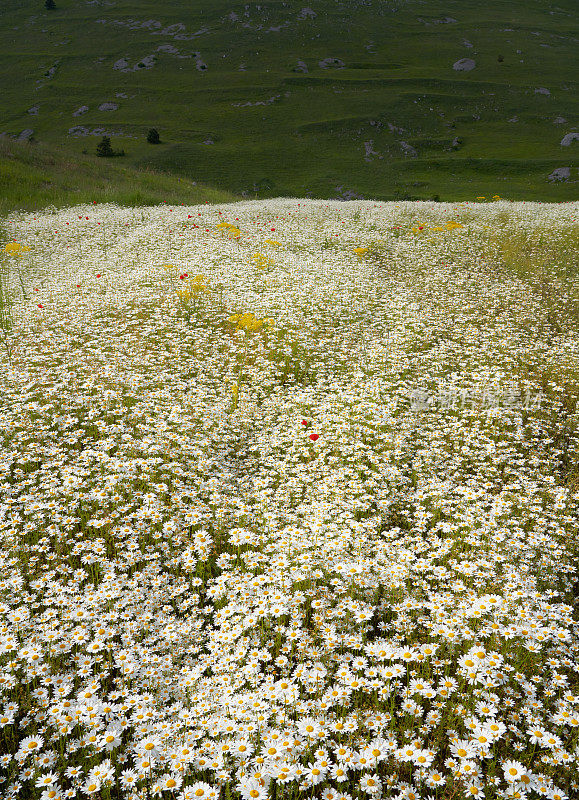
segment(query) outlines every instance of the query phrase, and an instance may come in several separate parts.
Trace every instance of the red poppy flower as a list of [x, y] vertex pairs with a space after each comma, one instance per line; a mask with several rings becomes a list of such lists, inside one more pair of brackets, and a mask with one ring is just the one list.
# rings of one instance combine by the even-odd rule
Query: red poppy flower
[[80, 288], [80, 284], [77, 284], [76, 287], [79, 288]]
[[101, 274], [100, 273], [96, 275], [97, 278], [101, 277]]
[[38, 304], [39, 309], [40, 308], [44, 308], [45, 307], [41, 304]]
[[313, 441], [316, 441], [319, 437], [319, 435], [317, 434], [312, 434], [308, 437]]

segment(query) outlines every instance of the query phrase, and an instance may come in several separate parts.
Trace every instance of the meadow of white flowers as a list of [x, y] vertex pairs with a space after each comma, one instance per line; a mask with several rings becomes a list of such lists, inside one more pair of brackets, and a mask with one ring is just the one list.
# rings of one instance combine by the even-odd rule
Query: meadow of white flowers
[[579, 204], [332, 202], [282, 198], [218, 206], [134, 208], [100, 205], [9, 215], [2, 253], [5, 292], [13, 302], [0, 365], [0, 792], [1, 798], [128, 798], [326, 799], [579, 798], [579, 617], [573, 606], [579, 493], [560, 478], [560, 442], [547, 435], [546, 423], [559, 413], [562, 389], [579, 370], [579, 334], [550, 328], [539, 296], [527, 282], [501, 270], [484, 244], [490, 231], [544, 229], [553, 237], [575, 222]]

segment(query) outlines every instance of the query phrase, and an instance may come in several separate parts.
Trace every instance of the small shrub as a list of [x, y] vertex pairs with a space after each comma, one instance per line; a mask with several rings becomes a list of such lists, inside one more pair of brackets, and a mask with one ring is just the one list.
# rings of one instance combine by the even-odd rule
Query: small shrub
[[111, 146], [110, 137], [103, 136], [101, 142], [97, 145], [96, 150], [96, 155], [99, 157], [110, 157], [114, 156], [114, 152]]

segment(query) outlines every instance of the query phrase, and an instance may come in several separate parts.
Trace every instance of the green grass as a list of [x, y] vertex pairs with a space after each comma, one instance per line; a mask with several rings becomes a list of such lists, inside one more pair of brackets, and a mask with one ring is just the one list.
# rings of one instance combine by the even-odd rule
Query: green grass
[[0, 217], [16, 209], [35, 211], [51, 205], [57, 208], [90, 203], [113, 203], [128, 207], [159, 204], [165, 201], [191, 204], [229, 202], [240, 199], [231, 193], [206, 185], [194, 185], [190, 181], [155, 170], [145, 170], [123, 165], [119, 158], [107, 159], [81, 155], [72, 155], [57, 146], [0, 139], [0, 180], [3, 188], [0, 197]]
[[[47, 12], [37, 0], [6, 0], [0, 40], [0, 112], [1, 132], [13, 137], [33, 128], [33, 140], [59, 149], [64, 161], [29, 163], [30, 170], [0, 151], [0, 214], [12, 209], [84, 201], [86, 197], [132, 205], [159, 203], [170, 192], [189, 203], [189, 181], [196, 181], [198, 196], [217, 202], [225, 199], [209, 189], [238, 197], [308, 196], [329, 199], [349, 190], [367, 198], [464, 200], [495, 193], [512, 200], [568, 201], [577, 198], [578, 142], [562, 148], [561, 138], [574, 130], [577, 113], [575, 4], [492, 0], [482, 7], [473, 0], [432, 0], [426, 5], [418, 0], [315, 5], [316, 18], [297, 19], [304, 4], [295, 0], [282, 4], [268, 0], [232, 9], [227, 0], [215, 0], [208, 9], [197, 2], [138, 3], [119, 0], [110, 8], [58, 0], [56, 11]], [[102, 133], [75, 138], [68, 130], [77, 125], [111, 132], [114, 151], [125, 150], [125, 158], [99, 159], [94, 152]], [[155, 66], [127, 73], [113, 67], [123, 57], [132, 67], [154, 53]], [[565, 183], [546, 180], [554, 168], [571, 166], [571, 179]], [[477, 61], [471, 72], [453, 71], [453, 62], [466, 57]], [[175, 38], [175, 30], [159, 35], [164, 26], [178, 23], [190, 40]], [[161, 145], [148, 145], [145, 134], [153, 126], [160, 132]], [[345, 68], [325, 67], [319, 63], [328, 57], [342, 59]], [[156, 30], [129, 26], [156, 19], [163, 25]], [[119, 104], [116, 111], [98, 110], [106, 101]], [[417, 157], [404, 154], [402, 141], [415, 148]], [[296, 71], [299, 59], [307, 63], [308, 73]], [[196, 53], [208, 68], [197, 69]], [[156, 51], [166, 44], [179, 52]], [[82, 106], [89, 106], [85, 114], [72, 116]], [[366, 144], [378, 154], [366, 156]], [[534, 92], [544, 86], [551, 96]], [[457, 22], [435, 23], [449, 16]], [[233, 9], [239, 20], [227, 19]], [[463, 141], [453, 149], [455, 136]]]

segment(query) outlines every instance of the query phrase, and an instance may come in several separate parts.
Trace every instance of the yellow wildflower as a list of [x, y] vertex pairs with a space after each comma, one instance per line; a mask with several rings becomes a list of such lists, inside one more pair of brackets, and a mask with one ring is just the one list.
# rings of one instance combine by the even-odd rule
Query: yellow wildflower
[[216, 227], [219, 229], [226, 229], [236, 237], [239, 237], [241, 233], [240, 229], [233, 225], [232, 224], [223, 222], [224, 223], [219, 223]]
[[236, 314], [229, 317], [229, 321], [236, 323], [236, 330], [240, 330], [242, 329], [249, 333], [253, 333], [261, 330], [268, 324], [273, 322], [273, 320], [269, 320], [265, 318], [261, 319], [256, 318], [254, 314], [250, 312], [243, 314]]
[[17, 257], [21, 256], [24, 251], [30, 251], [30, 248], [15, 242], [11, 242], [5, 246], [5, 250], [9, 255], [13, 255]]

